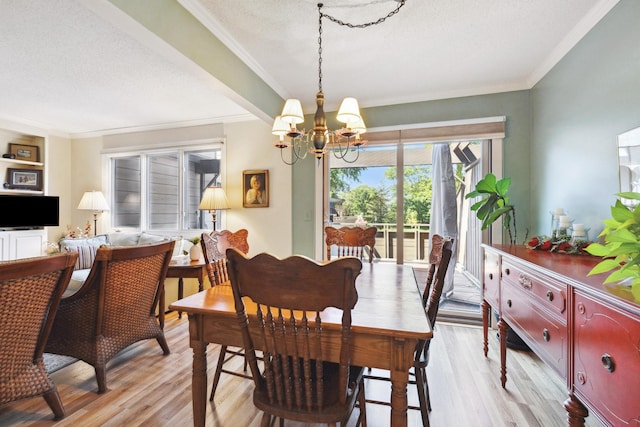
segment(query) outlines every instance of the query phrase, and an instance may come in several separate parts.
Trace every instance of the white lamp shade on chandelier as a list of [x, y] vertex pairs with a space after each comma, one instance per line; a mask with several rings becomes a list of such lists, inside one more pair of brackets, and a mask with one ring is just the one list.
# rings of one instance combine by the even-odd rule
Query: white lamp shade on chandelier
[[301, 102], [297, 99], [287, 99], [284, 106], [280, 117], [283, 122], [291, 125], [295, 125], [304, 122], [304, 116], [302, 107]]
[[342, 102], [337, 115], [337, 120], [344, 123], [350, 128], [349, 124], [363, 121], [361, 117], [358, 102], [355, 98], [347, 97]]
[[358, 134], [362, 134], [366, 132], [366, 127], [361, 117], [359, 120], [350, 123], [349, 126], [350, 127], [352, 131], [356, 132]]
[[282, 140], [284, 136], [288, 134], [290, 130], [290, 127], [288, 123], [287, 123], [283, 120], [281, 115], [277, 116], [276, 115], [272, 129], [272, 134], [275, 135], [279, 136], [281, 140]]

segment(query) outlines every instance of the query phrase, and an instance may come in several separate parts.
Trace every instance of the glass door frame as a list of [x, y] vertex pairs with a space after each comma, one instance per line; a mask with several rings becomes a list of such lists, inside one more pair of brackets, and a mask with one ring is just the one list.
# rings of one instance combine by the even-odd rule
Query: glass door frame
[[[417, 141], [410, 137], [403, 141], [402, 132], [411, 135], [412, 130], [449, 126], [463, 126], [467, 125], [481, 129], [476, 135], [467, 135], [463, 138], [458, 137], [424, 138], [421, 142], [453, 142], [471, 139], [487, 139], [487, 143], [483, 144], [481, 160], [483, 173], [493, 172], [500, 179], [503, 175], [503, 147], [505, 116], [498, 116], [479, 119], [463, 120], [404, 126], [397, 126], [375, 129], [370, 129], [370, 132], [379, 132], [394, 131], [398, 132], [398, 140], [388, 139], [386, 143], [396, 144], [396, 168], [401, 171], [404, 166], [404, 146]], [[324, 259], [325, 250], [324, 245], [324, 228], [329, 222], [329, 164], [328, 155], [324, 156], [321, 162], [317, 162], [315, 172], [315, 184], [316, 206], [323, 208], [314, 210], [314, 223], [321, 225], [316, 230], [314, 250], [316, 259]], [[490, 230], [486, 230], [482, 232], [481, 242], [489, 244], [493, 241], [502, 242], [502, 226], [501, 221], [496, 221]], [[403, 180], [398, 180], [396, 194], [397, 212], [404, 212], [403, 187]], [[400, 264], [404, 263], [403, 233], [398, 233], [396, 262]], [[402, 215], [396, 215], [396, 226], [398, 230], [402, 229], [404, 219]], [[482, 127], [487, 124], [495, 126], [489, 131], [483, 132]], [[382, 145], [384, 141], [376, 143]]]

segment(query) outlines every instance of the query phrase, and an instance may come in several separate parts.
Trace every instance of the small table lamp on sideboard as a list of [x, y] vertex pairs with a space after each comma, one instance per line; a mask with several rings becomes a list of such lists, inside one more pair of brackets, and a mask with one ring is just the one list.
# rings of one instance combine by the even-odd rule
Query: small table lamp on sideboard
[[213, 231], [216, 231], [217, 210], [224, 210], [229, 209], [229, 204], [224, 189], [221, 187], [207, 187], [204, 192], [202, 199], [199, 206], [199, 210], [207, 210], [212, 214], [213, 227]]
[[93, 211], [94, 219], [94, 235], [97, 235], [97, 216], [98, 214], [109, 210], [109, 207], [105, 198], [101, 191], [92, 190], [84, 193], [80, 202], [77, 209], [82, 210], [88, 210]]

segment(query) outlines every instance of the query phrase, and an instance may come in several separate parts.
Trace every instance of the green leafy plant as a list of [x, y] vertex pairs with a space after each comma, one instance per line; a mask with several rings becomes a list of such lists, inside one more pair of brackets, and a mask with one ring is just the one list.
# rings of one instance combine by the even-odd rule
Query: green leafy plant
[[[604, 244], [598, 243], [593, 243], [584, 250], [593, 255], [603, 257], [602, 261], [595, 266], [587, 275], [591, 275], [611, 272], [603, 283], [622, 283], [629, 286], [635, 300], [640, 302], [640, 203], [633, 207], [627, 207], [619, 198], [611, 208], [612, 218], [603, 221], [605, 227], [598, 237], [604, 238]], [[615, 194], [621, 198], [640, 201], [640, 193], [632, 192], [624, 192]]]
[[190, 239], [188, 240], [194, 245], [198, 245], [200, 243], [201, 239], [199, 236], [197, 236]]
[[516, 244], [517, 238], [515, 211], [515, 207], [509, 203], [509, 198], [507, 195], [511, 182], [511, 178], [503, 178], [498, 181], [494, 174], [488, 173], [485, 177], [478, 182], [474, 190], [465, 196], [466, 199], [477, 197], [483, 198], [472, 205], [470, 209], [475, 212], [478, 219], [482, 221], [482, 230], [486, 229], [491, 225], [499, 218], [503, 217], [503, 228], [508, 231], [509, 240], [512, 244]]

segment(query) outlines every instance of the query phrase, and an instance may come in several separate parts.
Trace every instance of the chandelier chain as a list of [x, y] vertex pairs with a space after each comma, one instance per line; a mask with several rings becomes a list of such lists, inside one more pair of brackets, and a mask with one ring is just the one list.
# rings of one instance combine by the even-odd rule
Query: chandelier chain
[[400, 0], [397, 7], [385, 16], [373, 21], [361, 24], [354, 24], [344, 21], [322, 12], [323, 3], [319, 3], [317, 4], [319, 14], [318, 21], [319, 34], [318, 39], [318, 82], [319, 92], [322, 92], [322, 17], [326, 18], [339, 25], [351, 28], [365, 28], [383, 23], [387, 19], [398, 13], [401, 8], [406, 4], [406, 0]]
[[323, 3], [319, 3], [318, 6], [319, 16], [318, 20], [319, 24], [318, 49], [318, 78], [319, 76], [318, 83], [318, 91], [322, 93], [322, 21], [323, 13], [321, 12], [322, 4]]
[[330, 15], [321, 12], [320, 9], [322, 4], [319, 4], [320, 18], [325, 17], [331, 21], [337, 24], [351, 28], [365, 28], [382, 23], [387, 19], [398, 13], [401, 8], [405, 5], [406, 0], [400, 0], [399, 4], [393, 11], [389, 12], [386, 16], [382, 17], [377, 20], [361, 24], [354, 24], [347, 22], [345, 22]]
[[[273, 135], [279, 135], [280, 140], [273, 145], [281, 150], [281, 160], [289, 166], [306, 157], [310, 151], [320, 161], [326, 153], [332, 151], [336, 158], [348, 163], [355, 163], [359, 157], [360, 147], [367, 144], [367, 141], [360, 139], [360, 134], [365, 133], [366, 129], [355, 98], [345, 98], [342, 105], [347, 104], [344, 113], [341, 105], [338, 116], [347, 116], [337, 119], [346, 123], [346, 128], [335, 131], [328, 131], [326, 124], [326, 117], [323, 109], [324, 97], [322, 90], [322, 52], [323, 24], [322, 19], [326, 18], [339, 25], [351, 28], [364, 28], [379, 24], [397, 13], [405, 4], [406, 0], [397, 0], [399, 5], [393, 10], [378, 20], [362, 24], [354, 24], [343, 21], [322, 12], [323, 3], [317, 3], [318, 11], [318, 91], [316, 97], [317, 108], [314, 118], [313, 132], [307, 133], [296, 130], [296, 124], [304, 121], [299, 119], [303, 114], [299, 99], [287, 99], [282, 115], [276, 117], [272, 131]], [[282, 151], [286, 148], [290, 148], [291, 161], [286, 160]], [[355, 151], [355, 157], [351, 160], [345, 157]], [[290, 143], [285, 142], [284, 136], [290, 138]], [[343, 143], [342, 138], [347, 139]]]

